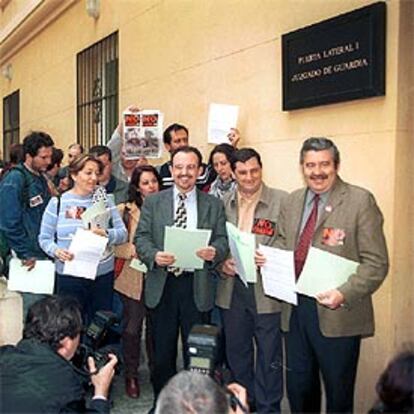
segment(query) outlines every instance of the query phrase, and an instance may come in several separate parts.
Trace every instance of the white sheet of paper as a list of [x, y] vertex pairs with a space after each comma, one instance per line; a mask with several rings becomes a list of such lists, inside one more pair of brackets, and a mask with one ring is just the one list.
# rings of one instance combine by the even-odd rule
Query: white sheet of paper
[[266, 263], [261, 269], [264, 292], [265, 294], [292, 304], [297, 305], [297, 295], [295, 289], [294, 252], [262, 245], [259, 245], [259, 250], [266, 258]]
[[135, 259], [132, 259], [129, 265], [132, 268], [143, 273], [146, 273], [148, 270], [145, 264], [138, 259], [134, 258]]
[[174, 254], [176, 259], [173, 265], [175, 267], [183, 269], [202, 269], [204, 266], [204, 261], [195, 254], [197, 250], [208, 246], [211, 235], [211, 230], [205, 229], [200, 229], [190, 230], [171, 226], [166, 226], [165, 230], [164, 247], [164, 251], [169, 252]]
[[247, 288], [247, 282], [253, 283], [257, 283], [257, 277], [256, 266], [254, 261], [255, 249], [255, 234], [244, 232], [240, 230], [230, 222], [226, 222], [226, 227], [228, 235], [229, 245], [230, 251], [232, 256], [235, 261], [236, 269], [238, 275]]
[[65, 261], [63, 271], [64, 273], [72, 276], [85, 278], [94, 280], [96, 277], [97, 268], [100, 260], [105, 250], [105, 248], [108, 242], [108, 238], [95, 234], [91, 231], [78, 228], [73, 238], [68, 250], [74, 254], [74, 258], [70, 261]]
[[236, 128], [237, 124], [238, 117], [239, 111], [239, 106], [223, 104], [211, 103], [209, 108], [208, 125], [208, 143], [218, 144], [225, 143], [230, 143], [227, 137], [227, 135], [230, 131], [231, 128]]
[[355, 273], [359, 263], [342, 257], [317, 248], [311, 247], [308, 253], [303, 270], [296, 286], [296, 292], [309, 296], [314, 297], [319, 293], [336, 288], [345, 283], [352, 274]]
[[22, 292], [42, 294], [53, 294], [55, 278], [55, 266], [53, 262], [49, 260], [37, 260], [34, 268], [30, 272], [26, 266], [22, 266], [20, 258], [12, 258], [10, 261], [8, 288], [9, 290]]

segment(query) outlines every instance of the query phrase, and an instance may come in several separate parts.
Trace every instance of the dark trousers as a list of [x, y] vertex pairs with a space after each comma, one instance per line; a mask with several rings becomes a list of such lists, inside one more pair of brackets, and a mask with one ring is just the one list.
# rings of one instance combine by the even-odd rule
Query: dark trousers
[[192, 326], [199, 323], [206, 323], [209, 315], [205, 312], [200, 312], [197, 308], [194, 301], [193, 286], [193, 273], [185, 272], [178, 277], [168, 272], [168, 274], [162, 297], [159, 304], [150, 312], [153, 332], [154, 354], [154, 368], [153, 383], [155, 400], [167, 381], [176, 374], [177, 370], [176, 366], [178, 334], [180, 330], [182, 335], [184, 364], [187, 368], [189, 360], [187, 349], [187, 339]]
[[57, 274], [57, 293], [58, 295], [75, 297], [81, 304], [83, 312], [84, 323], [89, 324], [96, 312], [100, 310], [112, 310], [114, 272], [110, 272], [99, 276], [94, 280], [66, 275]]
[[[237, 277], [236, 277], [230, 309], [223, 309], [222, 311], [226, 341], [226, 351], [227, 359], [235, 381], [247, 388], [249, 402], [255, 402], [258, 413], [275, 413], [280, 412], [280, 404], [283, 394], [283, 379], [282, 346], [280, 327], [280, 313], [258, 314], [254, 294], [254, 286], [250, 284], [247, 289]], [[256, 359], [254, 353], [254, 341], [257, 349]]]
[[[123, 353], [125, 372], [125, 376], [131, 378], [137, 378], [140, 359], [141, 347], [141, 340], [143, 324], [146, 314], [146, 310], [143, 298], [140, 300], [136, 300], [119, 293], [123, 304], [122, 326], [122, 335]], [[145, 334], [147, 358], [150, 371], [152, 371], [152, 361], [153, 357], [152, 342], [152, 333], [150, 328], [151, 324], [146, 324]]]
[[325, 388], [326, 396], [326, 412], [351, 413], [353, 409], [353, 400], [355, 380], [360, 346], [360, 336], [342, 337], [324, 337], [320, 331], [316, 303], [315, 299], [299, 295], [298, 306], [293, 308], [290, 323], [290, 329], [286, 337], [287, 371], [287, 388], [289, 401], [292, 413], [321, 412], [321, 388], [319, 372], [321, 373]]

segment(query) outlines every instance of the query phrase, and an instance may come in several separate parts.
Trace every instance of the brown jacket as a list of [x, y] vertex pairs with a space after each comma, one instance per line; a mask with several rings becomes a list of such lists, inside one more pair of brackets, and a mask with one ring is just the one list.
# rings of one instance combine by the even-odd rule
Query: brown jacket
[[140, 216], [140, 211], [136, 204], [130, 202], [119, 204], [117, 207], [122, 218], [126, 205], [130, 210], [130, 216], [128, 228], [128, 242], [121, 245], [115, 246], [115, 257], [127, 259], [119, 276], [115, 280], [114, 289], [128, 297], [137, 300], [141, 299], [143, 284], [143, 274], [140, 272], [130, 267], [132, 253], [135, 253], [135, 246], [133, 243]]
[[[374, 323], [373, 308], [371, 296], [379, 287], [383, 281], [388, 271], [388, 256], [383, 229], [383, 217], [372, 194], [366, 190], [344, 182], [338, 177], [329, 197], [327, 204], [317, 223], [312, 242], [312, 246], [360, 263], [355, 274], [351, 275], [346, 283], [337, 288], [345, 296], [346, 306], [332, 310], [317, 304], [321, 332], [326, 336], [331, 337], [351, 336], [356, 335], [369, 336], [374, 334]], [[294, 191], [283, 203], [279, 221], [279, 234], [278, 245], [293, 251], [297, 242], [307, 188]], [[326, 243], [323, 238], [324, 230], [326, 234], [332, 231], [341, 232], [345, 237], [338, 243]], [[283, 322], [283, 328], [287, 331], [290, 312], [290, 307]]]
[[[256, 236], [256, 245], [261, 244], [269, 246], [274, 246], [278, 232], [278, 219], [281, 203], [288, 194], [283, 191], [271, 188], [263, 184], [261, 195], [256, 207], [254, 214], [254, 223], [252, 231]], [[254, 286], [256, 303], [258, 314], [281, 312], [281, 302], [274, 298], [265, 295], [263, 290], [262, 279], [259, 271], [257, 277], [257, 281]], [[226, 309], [230, 309], [234, 283], [234, 277], [229, 277], [222, 273], [218, 284], [216, 300], [217, 306]], [[238, 220], [237, 191], [235, 190], [225, 196], [223, 201], [225, 205], [226, 217], [228, 221], [237, 226]]]

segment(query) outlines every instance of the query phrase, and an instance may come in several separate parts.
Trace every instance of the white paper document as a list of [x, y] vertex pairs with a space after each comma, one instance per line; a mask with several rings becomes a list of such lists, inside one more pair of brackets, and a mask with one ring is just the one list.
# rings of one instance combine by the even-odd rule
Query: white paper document
[[292, 304], [297, 305], [297, 295], [295, 289], [295, 284], [294, 255], [293, 251], [289, 251], [262, 245], [259, 245], [259, 250], [266, 258], [266, 264], [261, 268], [261, 272], [264, 292], [267, 295], [284, 301]]
[[319, 249], [312, 247], [309, 250], [304, 266], [296, 287], [297, 292], [301, 293], [308, 296], [314, 297], [318, 294], [331, 289], [335, 289], [347, 281], [350, 276], [356, 271], [359, 263]]
[[55, 266], [53, 262], [49, 260], [37, 260], [35, 266], [32, 270], [28, 271], [27, 266], [22, 266], [20, 258], [12, 258], [10, 261], [8, 288], [11, 291], [16, 291], [29, 293], [46, 294], [53, 294], [55, 278]]
[[102, 199], [94, 204], [83, 212], [81, 216], [85, 228], [94, 227], [102, 228], [104, 229], [108, 228], [109, 223], [110, 219], [110, 213], [107, 209], [105, 205], [105, 201]]
[[70, 261], [65, 261], [63, 272], [68, 275], [90, 279], [94, 280], [96, 277], [97, 268], [100, 260], [105, 250], [105, 248], [108, 242], [108, 238], [97, 235], [91, 231], [78, 228], [73, 238], [69, 247], [69, 251], [74, 254], [74, 258]]
[[244, 232], [240, 230], [230, 222], [226, 222], [226, 227], [228, 235], [229, 245], [230, 251], [235, 263], [237, 273], [246, 287], [248, 282], [253, 283], [257, 283], [257, 277], [256, 266], [254, 261], [255, 249], [255, 234]]
[[204, 261], [196, 255], [196, 250], [207, 247], [211, 236], [211, 230], [205, 229], [198, 229], [192, 230], [176, 227], [167, 226], [165, 230], [164, 247], [164, 251], [174, 254], [176, 259], [173, 265], [175, 267], [183, 269], [202, 269], [204, 266]]
[[237, 124], [238, 117], [239, 111], [239, 106], [232, 105], [211, 103], [209, 108], [208, 125], [208, 143], [220, 144], [223, 143], [230, 143], [227, 135], [230, 131], [231, 128], [236, 128]]
[[129, 265], [132, 268], [143, 273], [146, 273], [148, 270], [146, 265], [138, 259], [134, 258], [135, 259], [132, 259]]

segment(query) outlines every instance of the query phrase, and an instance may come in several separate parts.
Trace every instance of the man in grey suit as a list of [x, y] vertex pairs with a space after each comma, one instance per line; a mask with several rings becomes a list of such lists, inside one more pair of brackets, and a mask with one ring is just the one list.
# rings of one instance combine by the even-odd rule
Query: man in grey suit
[[293, 192], [282, 206], [279, 223], [279, 241], [281, 246], [294, 251], [296, 277], [299, 278], [311, 246], [360, 263], [355, 272], [351, 274], [346, 282], [334, 289], [319, 293], [315, 298], [298, 295], [298, 306], [292, 308], [290, 318], [285, 321], [289, 330], [286, 340], [287, 370], [287, 391], [292, 412], [320, 412], [321, 402], [320, 372], [325, 386], [327, 412], [352, 412], [354, 389], [361, 337], [374, 335], [373, 306], [371, 296], [380, 286], [388, 271], [388, 257], [383, 228], [383, 218], [372, 194], [366, 190], [342, 181], [338, 174], [340, 162], [339, 151], [333, 142], [326, 138], [309, 138], [302, 146], [300, 160], [303, 174], [307, 187]]
[[[208, 322], [208, 312], [212, 309], [214, 301], [214, 292], [213, 279], [209, 273], [215, 266], [225, 258], [228, 250], [224, 208], [222, 202], [214, 197], [201, 192], [196, 187], [196, 180], [202, 170], [202, 158], [200, 152], [195, 147], [182, 147], [173, 152], [171, 158], [171, 172], [175, 185], [171, 188], [147, 197], [143, 205], [135, 242], [139, 256], [148, 268], [145, 284], [145, 301], [151, 312], [154, 346], [154, 359], [153, 386], [156, 399], [164, 384], [176, 373], [177, 341], [180, 329], [183, 342], [184, 362], [188, 366], [187, 337], [194, 324]], [[164, 235], [166, 226], [178, 225], [177, 220], [181, 218], [184, 209], [186, 229], [211, 229], [212, 233], [209, 246], [196, 252], [197, 256], [205, 261], [203, 269], [177, 269], [173, 267], [175, 259], [174, 255], [164, 250]], [[182, 249], [192, 249], [186, 244], [186, 240], [182, 240]]]

